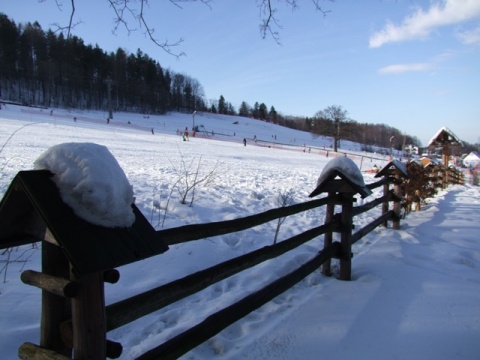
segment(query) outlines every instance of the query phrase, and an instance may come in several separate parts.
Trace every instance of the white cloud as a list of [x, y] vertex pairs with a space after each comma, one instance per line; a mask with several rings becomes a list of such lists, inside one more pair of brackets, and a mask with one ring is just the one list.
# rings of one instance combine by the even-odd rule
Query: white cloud
[[471, 44], [480, 44], [480, 26], [472, 30], [461, 32], [460, 31], [457, 35], [463, 43], [470, 45]]
[[463, 23], [480, 17], [480, 0], [440, 0], [432, 3], [428, 10], [419, 9], [404, 19], [401, 25], [396, 25], [391, 22], [387, 22], [386, 26], [381, 30], [373, 34], [369, 40], [369, 47], [375, 48], [391, 42], [397, 42], [416, 39], [423, 39], [429, 36], [431, 32], [440, 27], [450, 25]]
[[428, 63], [418, 63], [416, 64], [400, 64], [390, 65], [379, 69], [378, 72], [381, 74], [396, 74], [408, 72], [413, 72], [426, 71], [432, 69], [432, 65]]

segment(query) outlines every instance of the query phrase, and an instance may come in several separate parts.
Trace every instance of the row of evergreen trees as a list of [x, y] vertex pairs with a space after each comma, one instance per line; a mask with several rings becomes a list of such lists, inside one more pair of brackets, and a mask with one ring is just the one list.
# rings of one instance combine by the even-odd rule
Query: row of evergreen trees
[[225, 101], [223, 96], [207, 105], [202, 85], [195, 78], [163, 69], [160, 64], [138, 49], [136, 54], [127, 54], [121, 47], [114, 53], [107, 53], [98, 47], [84, 44], [83, 40], [75, 36], [66, 39], [62, 33], [56, 34], [50, 29], [45, 32], [38, 23], [17, 24], [0, 12], [0, 98], [29, 105], [89, 109], [107, 109], [110, 101], [114, 110], [121, 111], [136, 111], [161, 114], [172, 110], [190, 112], [197, 110], [276, 121], [277, 113], [273, 106], [268, 110], [265, 104], [256, 102], [252, 108], [244, 101], [237, 111], [231, 103]]
[[234, 107], [231, 103], [226, 101], [222, 94], [217, 102], [216, 106], [214, 101], [210, 108], [210, 112], [231, 115], [237, 115], [245, 117], [252, 117], [256, 119], [267, 120], [276, 123], [278, 119], [278, 115], [274, 107], [270, 106], [270, 111], [265, 103], [260, 103], [256, 102], [252, 108], [247, 102], [243, 101], [239, 107], [238, 112], [236, 111]]
[[138, 111], [146, 113], [164, 113], [171, 110], [189, 111], [206, 109], [205, 96], [202, 86], [195, 78], [163, 69], [158, 62], [138, 50], [136, 54], [127, 54], [121, 47], [114, 53], [107, 53], [97, 46], [85, 45], [82, 39], [74, 36], [66, 39], [62, 33], [56, 34], [51, 30], [44, 31], [37, 22], [17, 25], [4, 14], [0, 14], [0, 98], [27, 104], [49, 107], [64, 107], [92, 109], [107, 109], [110, 96], [113, 109], [121, 111]]

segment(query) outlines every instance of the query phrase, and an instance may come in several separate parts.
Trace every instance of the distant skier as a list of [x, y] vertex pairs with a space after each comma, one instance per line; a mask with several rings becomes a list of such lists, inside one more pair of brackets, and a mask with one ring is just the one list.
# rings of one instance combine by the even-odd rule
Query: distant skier
[[246, 142], [247, 142], [246, 138], [244, 138], [243, 141], [244, 146], [246, 146]]

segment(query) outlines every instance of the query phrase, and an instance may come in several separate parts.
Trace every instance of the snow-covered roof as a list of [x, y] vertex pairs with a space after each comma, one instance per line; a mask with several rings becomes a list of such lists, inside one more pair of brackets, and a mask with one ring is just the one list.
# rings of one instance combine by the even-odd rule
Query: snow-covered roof
[[63, 143], [50, 148], [35, 161], [34, 166], [36, 170], [48, 170], [54, 174], [53, 180], [58, 187], [62, 200], [71, 207], [77, 216], [93, 224], [108, 227], [129, 227], [136, 221], [131, 206], [133, 202], [133, 189], [115, 158], [105, 146], [92, 143]]
[[413, 159], [409, 161], [408, 164], [412, 163], [421, 167], [423, 167], [423, 164], [419, 161], [421, 160], [415, 159]]
[[454, 146], [462, 145], [461, 141], [451, 130], [446, 127], [442, 127], [431, 139], [428, 144], [428, 147], [433, 147], [440, 146], [448, 144]]
[[347, 157], [338, 157], [331, 160], [327, 163], [318, 179], [316, 189], [308, 196], [312, 197], [321, 193], [323, 189], [321, 188], [328, 182], [334, 179], [338, 176], [349, 183], [363, 198], [371, 194], [371, 190], [366, 187], [362, 173], [354, 161]]
[[397, 170], [404, 176], [409, 178], [408, 171], [405, 164], [398, 160], [393, 159], [395, 160], [390, 161], [387, 165], [376, 174], [375, 177], [379, 177], [384, 176], [391, 172], [393, 170]]
[[474, 151], [470, 152], [464, 159], [465, 160], [476, 160], [480, 159], [480, 154], [478, 152]]
[[49, 170], [29, 170], [18, 172], [0, 202], [0, 249], [18, 246], [44, 240], [56, 244], [62, 248], [62, 252], [71, 264], [74, 272], [79, 275], [99, 272], [114, 268], [160, 254], [168, 250], [168, 246], [158, 237], [154, 229], [135, 204], [130, 204], [136, 221], [130, 227], [118, 227], [112, 228], [96, 225], [81, 218], [75, 214], [73, 209], [62, 200], [59, 189], [53, 180], [54, 175]]
[[433, 158], [425, 157], [423, 157], [419, 160], [424, 167], [431, 166], [441, 166], [442, 164], [441, 160]]

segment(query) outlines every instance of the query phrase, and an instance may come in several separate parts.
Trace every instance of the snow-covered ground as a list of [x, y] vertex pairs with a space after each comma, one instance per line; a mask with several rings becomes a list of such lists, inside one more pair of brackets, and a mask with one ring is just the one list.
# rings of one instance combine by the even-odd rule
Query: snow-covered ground
[[[423, 359], [478, 359], [480, 352], [480, 224], [480, 188], [468, 186], [454, 186], [432, 198], [421, 212], [410, 214], [402, 223], [401, 231], [379, 228], [354, 245], [353, 282], [343, 282], [314, 273], [288, 291], [184, 356], [185, 359]], [[167, 228], [188, 224], [232, 219], [260, 212], [278, 206], [279, 195], [291, 193], [295, 202], [307, 201], [321, 172], [333, 155], [325, 156], [331, 140], [252, 119], [206, 114], [188, 115], [144, 116], [136, 114], [114, 114], [114, 119], [106, 123], [107, 113], [32, 109], [10, 105], [0, 111], [0, 196], [4, 194], [17, 171], [33, 169], [33, 163], [53, 145], [70, 142], [91, 142], [106, 146], [117, 160], [133, 187], [136, 204], [156, 229]], [[250, 292], [286, 273], [313, 256], [321, 249], [323, 239], [319, 238], [288, 254], [230, 278], [182, 301], [109, 333], [107, 337], [124, 345], [123, 359], [131, 359], [200, 321], [213, 312], [240, 299]], [[120, 268], [121, 278], [117, 284], [106, 285], [106, 302], [111, 303], [273, 242], [276, 221], [246, 231], [173, 246], [165, 254]], [[25, 341], [39, 343], [40, 290], [23, 284], [19, 279], [21, 269], [40, 270], [40, 251], [28, 246], [0, 253], [0, 353], [2, 359], [16, 359], [18, 346]], [[279, 239], [284, 239], [324, 221], [324, 209], [317, 209], [288, 219], [282, 224]], [[198, 184], [192, 206], [180, 204], [186, 174], [197, 171], [201, 177], [212, 173], [209, 184]], [[355, 144], [345, 143], [342, 150], [359, 153], [351, 157], [363, 171], [375, 165], [382, 167], [388, 159], [366, 157]], [[209, 131], [209, 137], [190, 137], [190, 141], [183, 141], [177, 133], [194, 123]], [[372, 220], [381, 210], [376, 209], [354, 220], [357, 229]], [[373, 177], [365, 172], [365, 183], [373, 182]]]

